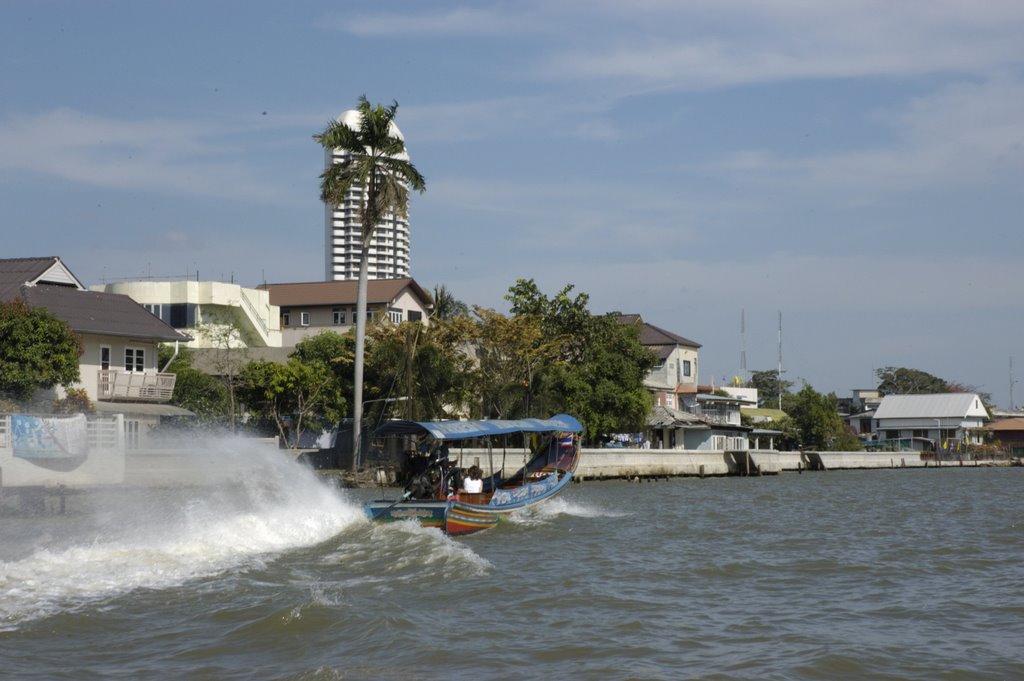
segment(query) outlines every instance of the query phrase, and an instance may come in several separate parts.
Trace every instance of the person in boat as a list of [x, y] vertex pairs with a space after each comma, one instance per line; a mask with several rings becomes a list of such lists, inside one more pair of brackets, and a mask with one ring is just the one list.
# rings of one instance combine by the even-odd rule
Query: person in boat
[[482, 471], [479, 466], [473, 464], [468, 470], [462, 482], [462, 492], [470, 494], [477, 494], [483, 491]]

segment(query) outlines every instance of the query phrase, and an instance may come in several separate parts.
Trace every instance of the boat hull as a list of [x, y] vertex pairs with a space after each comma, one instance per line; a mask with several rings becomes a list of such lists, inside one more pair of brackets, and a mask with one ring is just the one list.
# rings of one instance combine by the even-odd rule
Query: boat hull
[[371, 522], [384, 523], [412, 520], [425, 527], [437, 528], [452, 536], [461, 536], [475, 533], [491, 528], [499, 522], [501, 514], [491, 511], [486, 507], [460, 503], [455, 500], [444, 501], [436, 500], [411, 500], [398, 502], [382, 501], [366, 502], [365, 511]]

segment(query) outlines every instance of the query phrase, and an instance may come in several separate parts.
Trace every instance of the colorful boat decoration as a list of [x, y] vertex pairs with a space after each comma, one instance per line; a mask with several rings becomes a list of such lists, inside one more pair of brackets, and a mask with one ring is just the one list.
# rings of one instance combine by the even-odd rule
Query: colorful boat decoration
[[[557, 495], [571, 481], [579, 461], [581, 424], [572, 416], [562, 414], [546, 419], [459, 421], [390, 421], [376, 431], [376, 437], [403, 436], [414, 438], [419, 444], [416, 465], [412, 466], [403, 496], [396, 500], [381, 499], [367, 502], [364, 509], [374, 523], [414, 520], [426, 527], [435, 527], [452, 536], [467, 535], [491, 528], [510, 513], [534, 506]], [[460, 489], [460, 480], [465, 470], [452, 465], [449, 459], [449, 445], [484, 440], [489, 452], [497, 439], [517, 435], [529, 437], [535, 444], [532, 455], [521, 469], [506, 477], [501, 470], [484, 480], [482, 492], [468, 493]]]

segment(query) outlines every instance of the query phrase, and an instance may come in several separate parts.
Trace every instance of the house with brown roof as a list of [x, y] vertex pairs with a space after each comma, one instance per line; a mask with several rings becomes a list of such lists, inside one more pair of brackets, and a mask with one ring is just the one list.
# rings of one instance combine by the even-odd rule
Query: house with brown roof
[[653, 351], [660, 362], [648, 373], [644, 383], [655, 399], [655, 404], [673, 409], [694, 409], [698, 383], [698, 356], [700, 344], [679, 335], [643, 321], [639, 314], [619, 315], [620, 323], [638, 326], [641, 345]]
[[[279, 308], [282, 345], [289, 347], [308, 337], [327, 330], [345, 334], [355, 323], [358, 281], [352, 280], [265, 284], [258, 287], [269, 291], [270, 304]], [[413, 278], [371, 280], [367, 281], [367, 315], [369, 321], [382, 318], [395, 323], [406, 321], [426, 321], [433, 307], [432, 297]]]
[[[44, 308], [67, 324], [81, 338], [84, 351], [79, 361], [80, 381], [74, 387], [84, 389], [99, 413], [124, 413], [129, 446], [137, 444], [144, 425], [157, 422], [161, 416], [184, 416], [192, 413], [166, 404], [172, 398], [176, 375], [163, 372], [158, 365], [158, 348], [161, 343], [177, 343], [189, 340], [187, 336], [175, 330], [127, 296], [87, 290], [59, 258], [53, 257], [0, 259], [0, 301], [20, 299], [33, 308]], [[61, 397], [64, 391], [57, 388], [54, 397]]]
[[993, 443], [1001, 447], [1014, 456], [1019, 457], [1024, 455], [1024, 416], [999, 416], [992, 423], [984, 427], [984, 430], [991, 434]]

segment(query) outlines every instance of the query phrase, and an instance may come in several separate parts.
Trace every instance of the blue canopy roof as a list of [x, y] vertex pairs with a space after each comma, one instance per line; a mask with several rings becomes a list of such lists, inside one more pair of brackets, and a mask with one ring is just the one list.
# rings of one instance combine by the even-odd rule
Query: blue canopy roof
[[419, 422], [403, 420], [389, 421], [374, 431], [376, 435], [418, 435], [427, 434], [438, 440], [459, 440], [517, 433], [582, 432], [583, 427], [577, 419], [564, 413], [545, 419], [488, 420], [469, 421], [457, 420]]

